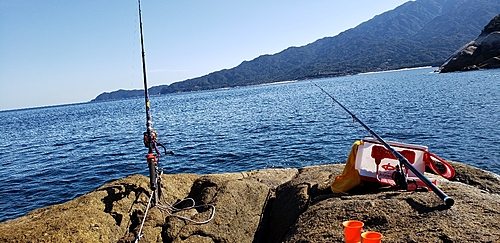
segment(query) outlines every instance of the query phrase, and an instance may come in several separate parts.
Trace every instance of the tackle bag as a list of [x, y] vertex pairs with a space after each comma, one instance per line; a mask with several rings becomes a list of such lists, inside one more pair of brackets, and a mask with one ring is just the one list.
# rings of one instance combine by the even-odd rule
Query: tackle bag
[[[355, 167], [359, 172], [361, 180], [377, 182], [386, 185], [396, 186], [393, 176], [399, 162], [395, 156], [378, 141], [372, 138], [364, 138], [361, 142], [357, 149]], [[386, 142], [393, 148], [406, 158], [417, 170], [423, 174], [427, 166], [435, 173], [447, 179], [452, 179], [455, 174], [453, 167], [448, 163], [436, 155], [429, 152], [427, 146], [418, 145], [394, 142]], [[403, 165], [403, 171], [407, 177], [409, 182], [415, 181], [418, 186], [426, 186], [416, 175]], [[434, 161], [439, 161], [446, 170], [442, 173], [436, 165]], [[430, 181], [436, 185], [436, 179], [431, 178]]]

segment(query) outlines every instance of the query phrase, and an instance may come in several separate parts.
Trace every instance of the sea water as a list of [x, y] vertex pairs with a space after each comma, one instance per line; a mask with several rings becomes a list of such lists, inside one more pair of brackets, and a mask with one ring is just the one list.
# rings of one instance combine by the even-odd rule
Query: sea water
[[[176, 154], [161, 157], [160, 166], [167, 173], [196, 173], [201, 174], [246, 171], [267, 168], [297, 168], [305, 166], [345, 162], [353, 142], [370, 135], [343, 110], [310, 82], [316, 83], [333, 96], [380, 136], [387, 140], [428, 146], [430, 151], [445, 159], [461, 162], [500, 174], [500, 147], [497, 142], [500, 138], [500, 70], [495, 70], [442, 74], [433, 73], [434, 68], [419, 69], [368, 74], [266, 85], [164, 95], [151, 97], [153, 128], [158, 132], [158, 141]], [[143, 144], [143, 133], [146, 129], [144, 98], [106, 102], [77, 104], [0, 112], [0, 222], [21, 216], [37, 208], [67, 201], [93, 190], [107, 182], [133, 174], [147, 174], [146, 149]]]

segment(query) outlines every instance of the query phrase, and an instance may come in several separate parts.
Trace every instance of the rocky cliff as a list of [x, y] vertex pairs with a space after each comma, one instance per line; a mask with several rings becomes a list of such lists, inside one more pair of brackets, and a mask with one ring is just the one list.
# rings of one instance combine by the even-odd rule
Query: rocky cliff
[[462, 71], [497, 68], [500, 68], [500, 15], [497, 15], [486, 25], [478, 37], [461, 48], [457, 51], [439, 68], [439, 72], [443, 73], [447, 72]]
[[[410, 192], [364, 185], [354, 189], [348, 194], [342, 195], [332, 194], [329, 186], [334, 177], [341, 174], [344, 165], [329, 165], [309, 167], [298, 169], [267, 169], [251, 172], [207, 175], [181, 174], [163, 176], [162, 185], [166, 200], [171, 203], [190, 196], [199, 204], [210, 203], [216, 206], [215, 217], [208, 223], [199, 225], [171, 216], [157, 208], [150, 209], [146, 218], [141, 242], [249, 242], [343, 242], [342, 222], [351, 218], [365, 222], [364, 230], [381, 232], [384, 236], [383, 242], [500, 242], [500, 176], [469, 166], [457, 163], [452, 163], [457, 172], [455, 181], [438, 179], [438, 186], [455, 200], [455, 205], [448, 209], [433, 192]], [[133, 175], [105, 185], [91, 192], [66, 203], [38, 209], [24, 216], [0, 224], [0, 242], [133, 242], [141, 224], [149, 197], [148, 178], [141, 175]], [[200, 220], [205, 219], [210, 215], [210, 210], [199, 209], [187, 212], [189, 217]]]

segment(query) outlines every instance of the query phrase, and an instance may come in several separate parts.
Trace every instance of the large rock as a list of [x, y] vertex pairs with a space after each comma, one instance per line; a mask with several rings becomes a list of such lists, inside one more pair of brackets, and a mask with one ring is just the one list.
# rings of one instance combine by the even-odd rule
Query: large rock
[[[268, 169], [250, 172], [207, 175], [180, 174], [162, 176], [162, 186], [166, 201], [172, 203], [191, 196], [197, 205], [211, 204], [216, 206], [215, 217], [209, 223], [197, 224], [174, 217], [156, 207], [149, 210], [143, 228], [144, 235], [139, 242], [252, 242], [256, 243], [293, 242], [343, 242], [342, 222], [351, 219], [361, 220], [365, 223], [364, 230], [380, 231], [384, 236], [384, 242], [499, 242], [500, 236], [500, 176], [467, 165], [452, 163], [457, 175], [453, 182], [438, 178], [438, 186], [455, 200], [455, 205], [448, 209], [433, 192], [412, 192], [376, 187], [366, 184], [353, 189], [349, 194], [340, 195], [331, 193], [329, 186], [335, 176], [341, 173], [343, 165], [312, 166], [299, 169]], [[0, 224], [0, 242], [133, 242], [139, 230], [150, 195], [148, 178], [140, 175], [133, 175], [105, 185], [91, 192], [66, 203], [38, 209], [24, 216]], [[210, 208], [200, 208], [176, 213], [200, 221], [206, 220], [211, 214]]]
[[[204, 176], [191, 174], [162, 175], [162, 189], [166, 202], [174, 203], [189, 196], [193, 197], [197, 204], [209, 203], [215, 205], [216, 211], [215, 217], [209, 224], [197, 225], [172, 217], [168, 217], [168, 212], [154, 208], [149, 211], [143, 229], [144, 236], [140, 242], [252, 242], [259, 225], [261, 215], [271, 190], [291, 179], [298, 173], [297, 169], [265, 169], [265, 170]], [[0, 242], [133, 242], [139, 230], [150, 195], [148, 178], [140, 175], [133, 175], [105, 185], [89, 193], [63, 204], [51, 206], [36, 210], [22, 217], [0, 224]], [[208, 218], [210, 212], [206, 210], [198, 212], [194, 209], [188, 216], [200, 221]]]
[[439, 72], [444, 73], [448, 72], [461, 71], [476, 70], [483, 69], [500, 68], [500, 15], [498, 15], [490, 21], [485, 27], [482, 32], [477, 38], [461, 48], [439, 68]]
[[310, 205], [304, 213], [300, 216], [282, 242], [343, 242], [342, 222], [348, 220], [361, 220], [364, 224], [364, 231], [377, 231], [384, 235], [383, 242], [497, 242], [500, 238], [500, 214], [498, 210], [500, 206], [499, 195], [489, 194], [475, 188], [464, 189], [462, 183], [440, 181], [441, 187], [448, 195], [457, 201], [452, 208], [447, 208], [440, 199], [430, 192], [426, 193], [402, 191], [385, 190], [372, 194], [355, 195], [329, 198], [322, 200]]
[[[50, 206], [36, 210], [22, 217], [2, 223], [0, 227], [0, 241], [13, 242], [115, 242], [128, 235], [129, 229], [135, 228], [139, 223], [139, 217], [143, 215], [149, 198], [148, 186], [149, 182], [148, 178], [138, 175], [133, 175], [105, 185], [89, 193], [63, 204]], [[168, 199], [172, 200], [177, 197], [183, 197], [189, 193], [190, 185], [200, 176], [196, 175], [169, 175], [164, 178], [170, 182], [164, 184]], [[161, 228], [146, 227], [146, 233], [151, 240], [160, 236]], [[151, 219], [157, 221], [158, 216]]]
[[265, 219], [268, 225], [267, 242], [279, 242], [289, 230], [298, 218], [307, 208], [313, 198], [320, 195], [331, 194], [330, 185], [336, 175], [340, 175], [343, 169], [342, 165], [326, 165], [322, 166], [306, 167], [301, 169], [299, 175], [292, 180], [278, 187], [276, 191], [276, 197], [272, 204], [272, 208], [269, 215]]

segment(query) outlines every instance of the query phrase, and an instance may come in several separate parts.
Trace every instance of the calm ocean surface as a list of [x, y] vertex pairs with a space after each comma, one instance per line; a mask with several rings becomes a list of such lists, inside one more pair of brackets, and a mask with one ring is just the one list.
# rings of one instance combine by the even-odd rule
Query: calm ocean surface
[[[309, 81], [296, 82], [151, 97], [153, 126], [159, 135], [158, 141], [176, 153], [172, 156], [162, 156], [160, 166], [168, 173], [215, 173], [244, 171], [266, 168], [298, 167], [331, 163], [344, 163], [353, 142], [369, 135], [366, 131]], [[144, 100], [142, 98], [99, 103], [90, 103], [0, 112], [0, 222], [21, 216], [37, 208], [63, 202], [91, 191], [109, 181], [138, 173], [147, 175], [146, 150], [142, 141], [142, 134], [145, 130]], [[458, 161], [500, 174], [500, 70], [479, 71], [447, 74], [432, 73], [432, 68], [369, 74], [314, 80], [384, 139], [428, 146], [430, 151], [445, 159]]]

